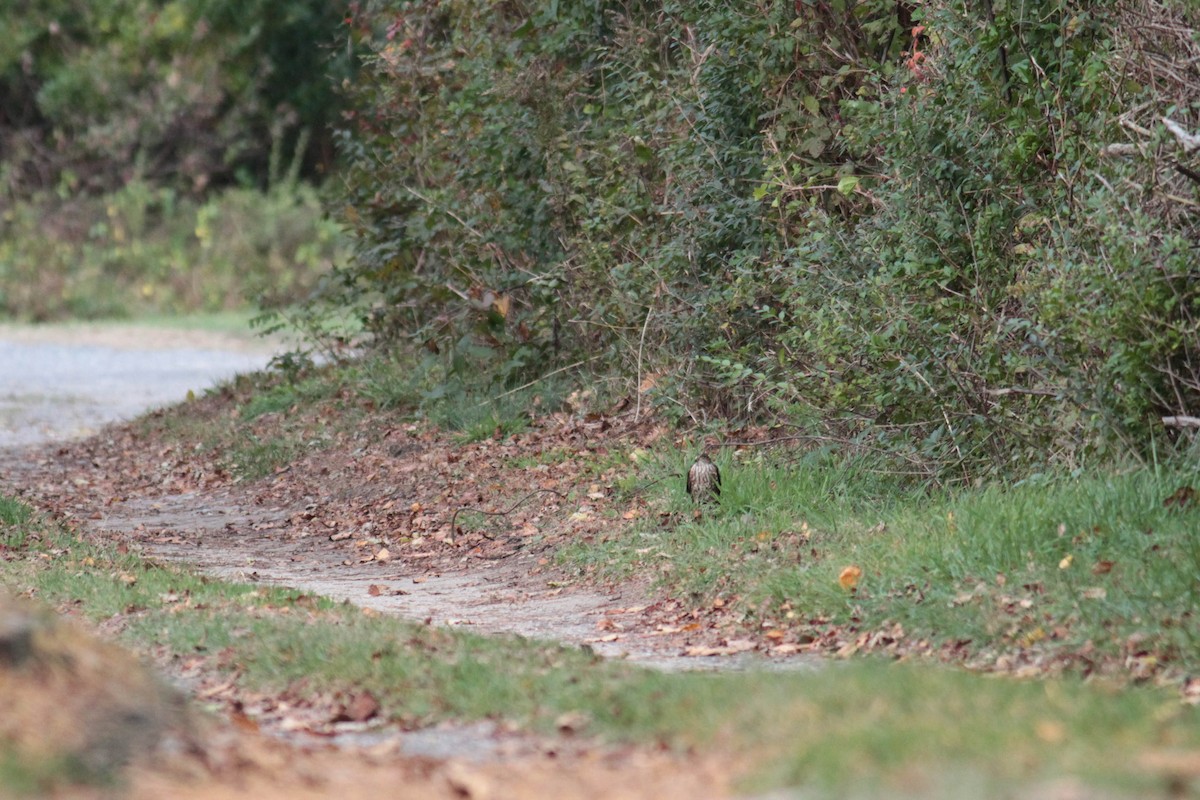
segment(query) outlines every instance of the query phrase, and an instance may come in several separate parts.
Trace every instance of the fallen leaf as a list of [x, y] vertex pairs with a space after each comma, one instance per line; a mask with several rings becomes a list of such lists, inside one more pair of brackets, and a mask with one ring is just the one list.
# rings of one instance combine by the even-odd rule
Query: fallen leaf
[[369, 596], [377, 597], [384, 593], [382, 587], [376, 584], [371, 584], [368, 588], [368, 592]]
[[1071, 565], [1073, 561], [1073, 555], [1069, 554], [1062, 559], [1060, 561], [1058, 565], [1059, 569], [1062, 570], [1068, 569]]
[[1052, 744], [1056, 744], [1064, 740], [1066, 735], [1066, 730], [1062, 723], [1056, 721], [1046, 720], [1041, 720], [1035, 726], [1035, 733], [1040, 740]]
[[1197, 491], [1190, 485], [1180, 486], [1172, 495], [1163, 500], [1162, 505], [1167, 508], [1174, 506], [1182, 509], [1190, 505], [1194, 505], [1197, 495]]
[[450, 761], [443, 771], [446, 781], [454, 795], [469, 800], [484, 800], [495, 796], [495, 787], [492, 780], [478, 770], [458, 761]]
[[1096, 575], [1106, 574], [1111, 572], [1114, 566], [1115, 562], [1108, 560], [1099, 560], [1092, 568], [1092, 573]]
[[853, 589], [857, 586], [862, 574], [861, 568], [852, 565], [843, 569], [839, 575], [838, 582], [843, 589], [848, 591]]
[[493, 309], [503, 318], [507, 318], [511, 307], [511, 296], [506, 294], [502, 294], [496, 296], [492, 303]]
[[259, 730], [259, 726], [257, 722], [246, 714], [243, 708], [238, 705], [233, 708], [230, 713], [231, 720], [237, 728], [243, 731], [251, 733], [255, 733]]
[[682, 655], [694, 657], [704, 657], [732, 655], [753, 650], [758, 646], [753, 640], [745, 639], [731, 640], [722, 646], [693, 646], [685, 649]]
[[333, 719], [334, 722], [364, 722], [376, 716], [380, 710], [380, 704], [369, 691], [362, 691], [355, 695]]
[[587, 714], [581, 711], [576, 710], [566, 712], [558, 717], [555, 722], [556, 727], [560, 733], [571, 734], [578, 732], [588, 725], [590, 718]]
[[1106, 598], [1106, 589], [1103, 587], [1092, 587], [1084, 590], [1082, 596], [1086, 599], [1094, 599], [1101, 600]]
[[647, 373], [639, 384], [638, 389], [639, 393], [645, 393], [653, 389], [657, 384], [661, 376], [659, 373]]
[[386, 562], [390, 560], [391, 556], [390, 551], [386, 548], [382, 548], [374, 555], [374, 560], [378, 562]]

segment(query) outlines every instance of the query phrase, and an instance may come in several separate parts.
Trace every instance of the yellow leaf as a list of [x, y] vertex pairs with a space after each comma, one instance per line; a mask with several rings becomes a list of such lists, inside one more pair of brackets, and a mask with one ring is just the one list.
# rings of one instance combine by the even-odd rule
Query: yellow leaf
[[1035, 727], [1035, 732], [1038, 738], [1045, 742], [1052, 744], [1058, 743], [1064, 740], [1066, 735], [1066, 730], [1062, 723], [1056, 721], [1046, 720], [1042, 720], [1037, 723]]
[[838, 582], [843, 589], [848, 591], [856, 587], [862, 574], [862, 570], [857, 566], [852, 565], [843, 569], [839, 575]]
[[1069, 554], [1059, 561], [1059, 569], [1062, 570], [1068, 569], [1071, 565], [1073, 561], [1073, 555]]
[[502, 294], [495, 297], [492, 303], [493, 309], [503, 318], [507, 318], [511, 307], [511, 295]]
[[1045, 639], [1047, 635], [1045, 630], [1040, 626], [1021, 637], [1020, 642], [1021, 646], [1025, 647], [1029, 647]]

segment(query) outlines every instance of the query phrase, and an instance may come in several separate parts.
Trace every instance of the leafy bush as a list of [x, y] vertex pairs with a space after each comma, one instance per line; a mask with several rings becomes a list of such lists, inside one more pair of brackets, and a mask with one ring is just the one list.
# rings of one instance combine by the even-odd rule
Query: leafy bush
[[[772, 415], [813, 432], [890, 453], [919, 475], [958, 480], [1049, 463], [1074, 465], [1092, 453], [1147, 449], [1160, 413], [1196, 411], [1200, 381], [1192, 360], [1191, 219], [1162, 201], [1164, 150], [1158, 121], [1123, 128], [1150, 133], [1127, 163], [1110, 159], [1117, 121], [1169, 98], [1181, 127], [1195, 131], [1200, 92], [1184, 80], [1165, 88], [1146, 59], [1190, 58], [1197, 20], [1187, 4], [1061, 0], [1041, 5], [935, 3], [675, 2], [505, 3], [378, 0], [361, 4], [349, 25], [353, 42], [369, 53], [348, 94], [353, 109], [339, 138], [348, 163], [345, 200], [358, 254], [328, 298], [356, 308], [381, 342], [407, 341], [442, 355], [450, 377], [485, 372], [508, 386], [572, 364], [625, 375], [676, 414]], [[1164, 44], [1128, 32], [1137, 14], [1161, 22], [1151, 30], [1191, 31]], [[1197, 189], [1176, 180], [1169, 188], [1186, 203]]]
[[201, 190], [209, 184], [266, 183], [272, 147], [308, 151], [309, 165], [329, 162], [326, 126], [334, 107], [329, 58], [321, 45], [333, 42], [341, 16], [337, 4], [318, 0], [206, 0], [202, 2], [121, 0], [80, 3], [69, 0], [22, 3], [0, 18], [0, 152], [4, 153], [0, 190], [20, 197], [35, 190], [95, 191], [115, 189], [135, 177], [187, 190]]

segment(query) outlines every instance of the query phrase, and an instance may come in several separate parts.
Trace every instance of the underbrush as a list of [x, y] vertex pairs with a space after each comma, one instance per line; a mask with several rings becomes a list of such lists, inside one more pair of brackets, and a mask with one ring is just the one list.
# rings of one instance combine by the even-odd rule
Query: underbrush
[[14, 202], [3, 209], [0, 226], [0, 313], [19, 320], [89, 319], [249, 309], [258, 297], [269, 307], [304, 298], [345, 250], [341, 227], [326, 217], [314, 188], [300, 183], [283, 184], [267, 192], [250, 189], [227, 189], [201, 202], [174, 190], [135, 181], [107, 195], [64, 200], [50, 194]]
[[1189, 66], [1198, 60], [1196, 4], [1151, 0], [989, 4], [944, 0], [927, 3], [632, 3], [529, 6], [468, 1], [397, 9], [387, 1], [357, 6], [347, 26], [349, 44], [363, 49], [362, 67], [347, 84], [343, 199], [357, 254], [327, 286], [326, 301], [359, 317], [382, 342], [405, 340], [448, 355], [459, 379], [475, 380], [452, 356], [490, 351], [494, 371], [517, 383], [583, 363], [679, 422], [771, 420], [817, 437], [889, 453], [894, 465], [955, 486], [1150, 454], [1180, 436], [1162, 418], [1189, 416], [1200, 403], [1194, 242], [1196, 82]]
[[[337, 690], [369, 691], [380, 700], [384, 716], [412, 728], [444, 719], [501, 719], [547, 733], [562, 726], [610, 741], [660, 742], [676, 748], [694, 748], [748, 768], [743, 786], [754, 791], [783, 786], [806, 787], [815, 796], [888, 795], [934, 797], [998, 797], [1066, 778], [1119, 796], [1163, 788], [1178, 775], [1146, 764], [1160, 751], [1200, 746], [1194, 710], [1156, 689], [1111, 690], [1068, 679], [1043, 683], [991, 679], [960, 672], [866, 660], [789, 673], [661, 674], [601, 660], [582, 650], [513, 637], [486, 637], [403, 622], [286, 589], [240, 585], [202, 577], [185, 569], [153, 563], [111, 545], [84, 540], [45, 520], [28, 517], [0, 528], [0, 584], [122, 631], [124, 642], [140, 650], [197, 659], [248, 689], [313, 694]], [[0, 769], [0, 780], [10, 785], [22, 777]]]

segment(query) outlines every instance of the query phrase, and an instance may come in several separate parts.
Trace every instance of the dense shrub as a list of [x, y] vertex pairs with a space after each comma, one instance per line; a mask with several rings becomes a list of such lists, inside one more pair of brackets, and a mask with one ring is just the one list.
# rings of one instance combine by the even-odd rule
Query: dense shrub
[[[821, 435], [883, 449], [919, 473], [955, 479], [1049, 463], [1074, 464], [1091, 452], [1143, 451], [1159, 428], [1157, 416], [1200, 409], [1200, 378], [1195, 361], [1194, 217], [1179, 211], [1197, 197], [1185, 150], [1162, 132], [1164, 114], [1195, 132], [1200, 94], [1188, 79], [1197, 21], [1191, 6], [1157, 0], [1056, 0], [1050, 3], [740, 2], [378, 0], [361, 4], [350, 25], [353, 41], [370, 52], [349, 94], [354, 110], [341, 138], [348, 165], [346, 207], [360, 245], [333, 301], [356, 304], [381, 341], [406, 339], [443, 354], [451, 371], [483, 366], [501, 382], [515, 383], [577, 362], [632, 378], [675, 413], [770, 414]], [[1167, 43], [1130, 30], [1137, 28], [1176, 33]]]
[[98, 0], [41, 0], [36, 3], [21, 2], [0, 16], [0, 202], [39, 190], [96, 191], [117, 188], [135, 177], [189, 191], [234, 181], [265, 185], [272, 147], [306, 151], [310, 168], [328, 161], [326, 126], [334, 109], [330, 49], [343, 16], [336, 3], [325, 0]]

